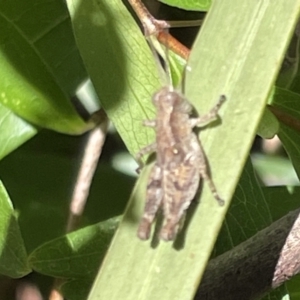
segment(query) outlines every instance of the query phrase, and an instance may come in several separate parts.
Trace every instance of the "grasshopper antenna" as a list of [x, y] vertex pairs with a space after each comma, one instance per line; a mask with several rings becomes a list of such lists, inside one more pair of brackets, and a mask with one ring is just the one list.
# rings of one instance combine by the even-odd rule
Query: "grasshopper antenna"
[[173, 90], [172, 78], [170, 62], [169, 57], [169, 34], [168, 29], [165, 29], [165, 31], [167, 34], [165, 35], [166, 39], [165, 44], [165, 66], [167, 77], [167, 83], [171, 91], [172, 90]]
[[[170, 87], [172, 86], [171, 73], [168, 55], [169, 51], [168, 46], [163, 47], [158, 41], [156, 36], [152, 35], [148, 36], [146, 36], [149, 46], [152, 52], [157, 65], [159, 70], [159, 76], [163, 84], [168, 86]], [[168, 29], [162, 29], [167, 32], [168, 32]], [[167, 36], [169, 35], [166, 35], [166, 43], [168, 38]]]
[[181, 68], [176, 68], [177, 70], [175, 77], [172, 71], [172, 64], [177, 64], [178, 58], [182, 65], [182, 57], [178, 53], [174, 52], [170, 45], [170, 44], [174, 38], [169, 33], [169, 28], [165, 28], [160, 30], [160, 40], [157, 39], [157, 37], [153, 37], [151, 36], [147, 39], [150, 40], [151, 46], [153, 50], [151, 51], [155, 51], [157, 58], [157, 52], [164, 61], [164, 77], [160, 76], [164, 79], [165, 86], [168, 86], [169, 91], [174, 91], [175, 88], [179, 90], [184, 95], [184, 90], [185, 76], [186, 72], [190, 69], [186, 61], [183, 68], [182, 66], [182, 72], [179, 74], [178, 72]]

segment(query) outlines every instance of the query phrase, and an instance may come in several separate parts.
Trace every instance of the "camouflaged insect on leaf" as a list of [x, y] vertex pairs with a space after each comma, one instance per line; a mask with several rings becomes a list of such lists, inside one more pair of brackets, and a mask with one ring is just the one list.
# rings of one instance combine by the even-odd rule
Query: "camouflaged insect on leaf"
[[151, 171], [147, 187], [146, 202], [143, 216], [138, 229], [138, 237], [143, 240], [149, 239], [152, 224], [159, 209], [162, 208], [164, 220], [162, 228], [160, 232], [160, 238], [166, 241], [174, 240], [177, 234], [180, 222], [195, 196], [201, 179], [206, 180], [214, 196], [221, 206], [225, 203], [218, 194], [208, 171], [206, 159], [200, 142], [197, 136], [193, 131], [193, 127], [198, 126], [205, 125], [216, 119], [220, 107], [225, 100], [225, 96], [221, 96], [218, 102], [211, 110], [208, 114], [195, 118], [190, 118], [192, 107], [182, 94], [169, 87], [164, 87], [153, 95], [153, 102], [156, 108], [156, 119], [144, 122], [144, 126], [154, 127], [156, 132], [156, 142], [142, 149], [137, 156], [138, 162], [143, 155], [156, 151], [156, 161]]

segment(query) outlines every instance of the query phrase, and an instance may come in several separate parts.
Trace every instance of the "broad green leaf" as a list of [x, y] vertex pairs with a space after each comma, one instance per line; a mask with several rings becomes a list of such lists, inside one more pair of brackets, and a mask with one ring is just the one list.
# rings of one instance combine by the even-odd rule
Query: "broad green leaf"
[[299, 208], [300, 186], [285, 187], [287, 186], [277, 186], [275, 187], [263, 187], [262, 190], [263, 194], [269, 208], [269, 210], [272, 216], [272, 220], [275, 221], [279, 219], [291, 211]]
[[[57, 134], [49, 131], [41, 131], [38, 135], [0, 162], [0, 176], [10, 194], [19, 215], [18, 219], [27, 251], [31, 252], [39, 246], [64, 234], [66, 226], [70, 199], [80, 163], [80, 154], [84, 137], [76, 137]], [[84, 214], [80, 226], [87, 226], [123, 213], [123, 211], [135, 180], [116, 171], [106, 164], [99, 164], [96, 170]], [[116, 181], [119, 185], [116, 190]]]
[[25, 2], [21, 0], [13, 0], [11, 1], [1, 1], [0, 6], [1, 13], [0, 20], [1, 31], [0, 36], [0, 91], [0, 102], [21, 117], [34, 124], [61, 132], [72, 134], [78, 134], [84, 132], [90, 127], [78, 115], [70, 101], [70, 96], [74, 91], [75, 87], [86, 76], [72, 34], [67, 10], [63, 2], [46, 2], [42, 0], [35, 1], [31, 0]]
[[299, 289], [300, 283], [300, 278], [299, 274], [297, 275], [287, 282], [287, 287], [289, 292], [290, 298], [292, 300], [299, 300], [300, 298], [300, 293]]
[[278, 111], [277, 113], [281, 115], [280, 122], [280, 129], [278, 135], [292, 162], [299, 179], [300, 172], [299, 165], [300, 162], [299, 157], [300, 140], [299, 137], [299, 132], [294, 128], [297, 128], [300, 118], [300, 95], [285, 89], [280, 88], [276, 88], [273, 99], [272, 104]]
[[16, 213], [13, 208], [12, 204], [8, 195], [1, 181], [0, 183], [0, 209], [1, 207], [0, 221], [0, 274], [14, 278], [18, 278], [22, 277], [31, 272], [31, 270], [27, 262], [27, 254], [18, 223]]
[[[214, 1], [194, 46], [189, 62], [190, 70], [186, 77], [186, 96], [194, 105], [199, 114], [206, 113], [214, 105], [221, 94], [226, 94], [227, 100], [220, 111], [221, 122], [203, 131], [200, 136], [209, 161], [212, 175], [219, 192], [226, 202], [225, 207], [219, 207], [210, 192], [205, 182], [200, 203], [193, 216], [189, 221], [184, 240], [178, 240], [174, 243], [141, 242], [135, 237], [139, 219], [142, 214], [149, 166], [142, 174], [133, 193], [123, 220], [116, 234], [89, 296], [89, 300], [104, 299], [192, 299], [212, 249], [249, 152], [257, 127], [264, 110], [267, 99], [279, 69], [290, 36], [297, 20], [300, 4], [299, 0], [286, 0], [262, 2], [242, 2], [234, 0]], [[123, 140], [128, 137], [122, 132]], [[110, 280], [113, 272], [115, 280]], [[124, 256], [122, 249], [127, 252]]]
[[300, 141], [299, 132], [298, 132], [283, 124], [280, 124], [280, 130], [278, 134], [278, 136], [280, 139], [285, 149], [288, 154], [291, 161], [292, 162], [298, 177], [299, 179], [300, 177]]
[[[163, 59], [164, 61], [168, 63], [167, 67], [170, 71], [165, 71], [162, 67], [160, 68], [162, 84], [167, 85], [171, 85], [181, 91], [182, 90], [183, 78], [184, 71], [186, 66], [187, 62], [184, 58], [169, 49], [166, 50], [166, 47], [159, 43], [159, 42], [156, 37], [150, 37], [153, 45], [155, 49]], [[159, 61], [159, 57], [157, 55], [157, 61]], [[168, 56], [168, 58], [165, 57]]]
[[276, 85], [283, 88], [290, 88], [292, 85], [292, 91], [293, 89], [293, 84], [295, 81], [299, 72], [299, 45], [300, 47], [299, 38], [299, 23], [298, 23], [288, 48], [278, 77], [276, 81]]
[[79, 49], [89, 74], [97, 92], [103, 107], [124, 141], [131, 154], [136, 154], [140, 148], [148, 144], [154, 140], [154, 131], [141, 125], [143, 119], [154, 119], [154, 109], [151, 102], [152, 93], [160, 87], [158, 71], [151, 52], [141, 32], [121, 1], [116, 0], [106, 1], [91, 0], [87, 1], [75, 0], [68, 0], [67, 4], [70, 12], [75, 35]]
[[67, 282], [62, 285], [60, 289], [65, 298], [69, 300], [79, 300], [86, 299], [87, 297], [92, 284], [91, 280], [80, 279], [82, 280], [76, 279], [78, 280], [72, 280]]
[[300, 94], [281, 88], [277, 87], [276, 86], [275, 90], [271, 105], [290, 115], [299, 120], [300, 120]]
[[107, 221], [80, 229], [44, 244], [39, 247], [32, 252], [29, 257], [29, 264], [37, 272], [50, 276], [62, 278], [84, 278], [91, 277], [95, 275], [98, 269], [98, 265], [102, 260], [109, 245], [119, 221], [119, 218], [114, 218]]
[[186, 61], [181, 57], [175, 53], [170, 51], [169, 52], [169, 57], [171, 73], [172, 81], [172, 85], [180, 90], [181, 88], [180, 84], [181, 85], [183, 84], [183, 80], [182, 75], [184, 72], [186, 64]]
[[239, 182], [236, 189], [232, 203], [226, 215], [225, 221], [216, 244], [216, 256], [225, 252], [231, 249], [252, 236], [259, 231], [271, 224], [272, 220], [268, 205], [266, 201], [261, 187], [257, 182], [250, 159], [248, 159]]
[[266, 139], [270, 139], [274, 137], [278, 132], [280, 127], [279, 122], [272, 112], [268, 111], [270, 110], [266, 108], [264, 111], [263, 116], [261, 120], [257, 129], [257, 134], [263, 138]]
[[17, 148], [37, 133], [37, 128], [27, 122], [13, 113], [11, 110], [0, 104], [0, 126], [1, 130], [0, 139], [0, 159], [1, 159], [8, 154]]
[[161, 2], [169, 5], [172, 6], [187, 10], [203, 11], [207, 11], [211, 5], [212, 1], [210, 0], [158, 0]]

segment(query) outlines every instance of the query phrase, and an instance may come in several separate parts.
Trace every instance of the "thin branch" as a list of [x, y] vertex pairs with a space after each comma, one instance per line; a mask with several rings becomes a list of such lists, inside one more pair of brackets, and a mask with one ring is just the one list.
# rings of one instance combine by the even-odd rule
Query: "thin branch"
[[[52, 289], [49, 296], [49, 300], [64, 300], [63, 296], [60, 293], [56, 288], [52, 288]], [[56, 279], [54, 282], [54, 286], [59, 286], [60, 283], [62, 283], [62, 279]]]
[[[101, 110], [92, 116], [93, 122], [97, 124], [94, 129], [91, 130], [87, 139], [82, 157], [82, 161], [80, 167], [70, 203], [68, 220], [66, 228], [67, 233], [76, 229], [79, 222], [84, 211], [92, 181], [105, 140], [108, 127], [108, 120], [105, 111]], [[54, 281], [53, 287], [50, 293], [49, 300], [63, 300], [63, 297], [60, 293], [58, 288], [64, 281], [64, 279], [56, 278]]]
[[156, 20], [151, 14], [143, 3], [139, 0], [128, 0], [129, 3], [134, 10], [142, 24], [144, 28], [145, 34], [147, 36], [152, 35], [156, 35], [161, 31], [165, 29], [170, 27], [170, 26], [167, 21], [161, 20]]
[[212, 300], [219, 299], [226, 300], [237, 299], [250, 300], [259, 299], [265, 294], [269, 292], [300, 272], [300, 209], [293, 211], [233, 249], [225, 253], [210, 261], [205, 272], [197, 293], [195, 297], [196, 300]]
[[[165, 30], [171, 27], [178, 27], [183, 25], [183, 22], [179, 21], [170, 21], [170, 22], [163, 20], [158, 20], [154, 18], [143, 3], [139, 0], [128, 0], [129, 4], [130, 4], [140, 20], [144, 28], [145, 35], [147, 36], [152, 35], [156, 36], [159, 42], [166, 46], [174, 52], [183, 58], [187, 60], [188, 56], [189, 56], [190, 50], [182, 44]], [[188, 26], [197, 26], [202, 22], [201, 20], [191, 21], [191, 22]]]
[[165, 31], [161, 31], [157, 36], [157, 40], [162, 44], [170, 49], [175, 53], [186, 60], [187, 60], [190, 54], [190, 50], [171, 35], [167, 32]]
[[85, 147], [82, 158], [82, 160], [74, 188], [73, 193], [71, 200], [70, 207], [69, 217], [67, 225], [67, 233], [75, 229], [83, 213], [89, 193], [90, 188], [91, 184], [97, 165], [100, 156], [102, 152], [102, 148], [104, 144], [106, 136], [108, 125], [108, 121], [107, 116], [103, 117], [104, 111], [101, 110], [101, 116], [99, 116], [101, 122], [95, 128], [90, 131]]

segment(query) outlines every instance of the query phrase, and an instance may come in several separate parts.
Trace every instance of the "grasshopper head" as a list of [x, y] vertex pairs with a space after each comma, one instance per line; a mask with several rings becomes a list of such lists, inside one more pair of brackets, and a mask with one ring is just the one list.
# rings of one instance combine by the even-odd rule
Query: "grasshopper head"
[[171, 88], [167, 86], [162, 88], [154, 94], [152, 100], [157, 109], [162, 109], [166, 111], [170, 110], [179, 112], [184, 113], [190, 113], [192, 109], [192, 107], [190, 104], [182, 94], [172, 88]]

